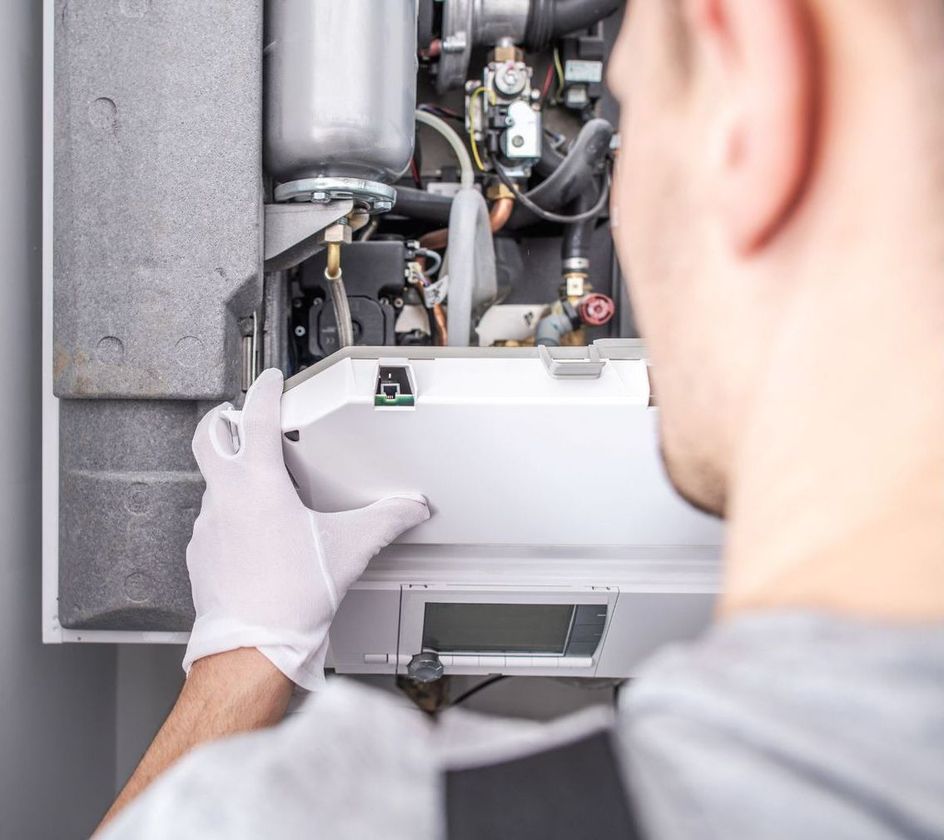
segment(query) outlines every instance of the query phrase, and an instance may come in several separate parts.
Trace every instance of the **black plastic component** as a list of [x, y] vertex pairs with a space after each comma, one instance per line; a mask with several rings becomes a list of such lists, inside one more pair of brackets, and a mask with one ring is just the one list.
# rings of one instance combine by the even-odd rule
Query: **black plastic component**
[[555, 39], [578, 30], [585, 29], [616, 11], [623, 5], [623, 0], [532, 0], [526, 26], [525, 37], [526, 45], [532, 50], [541, 50], [547, 48]]
[[[566, 106], [581, 110], [592, 109], [596, 101], [602, 97], [604, 91], [603, 76], [603, 66], [605, 55], [605, 43], [602, 37], [595, 35], [578, 35], [564, 38], [561, 43], [561, 58], [565, 71], [562, 100]], [[575, 81], [567, 77], [568, 62], [581, 62], [599, 64], [599, 80], [587, 81]], [[571, 103], [569, 93], [580, 93], [579, 88], [583, 89], [585, 96], [582, 102]]]
[[[405, 287], [404, 273], [407, 259], [406, 245], [402, 241], [380, 240], [347, 244], [342, 248], [342, 269], [353, 321], [355, 344], [375, 346], [396, 344], [395, 324]], [[324, 276], [326, 254], [321, 252], [303, 264], [297, 277], [298, 295], [293, 302], [291, 325], [294, 342], [296, 369], [309, 365], [339, 349], [337, 328], [327, 281]]]
[[[381, 303], [369, 297], [348, 295], [353, 327], [354, 341], [355, 345], [380, 346], [395, 343], [395, 313], [389, 302]], [[309, 323], [308, 338], [309, 352], [315, 357], [325, 357], [340, 349], [340, 344], [336, 320], [332, 306], [317, 298], [309, 311]]]

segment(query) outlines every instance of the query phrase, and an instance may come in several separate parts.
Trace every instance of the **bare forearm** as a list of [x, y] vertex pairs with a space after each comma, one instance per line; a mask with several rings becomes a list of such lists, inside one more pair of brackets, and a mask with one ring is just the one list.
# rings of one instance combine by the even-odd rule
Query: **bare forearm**
[[292, 683], [255, 649], [241, 649], [199, 660], [195, 662], [173, 709], [133, 774], [102, 821], [101, 828], [179, 758], [195, 746], [233, 734], [271, 726], [282, 720], [292, 692]]

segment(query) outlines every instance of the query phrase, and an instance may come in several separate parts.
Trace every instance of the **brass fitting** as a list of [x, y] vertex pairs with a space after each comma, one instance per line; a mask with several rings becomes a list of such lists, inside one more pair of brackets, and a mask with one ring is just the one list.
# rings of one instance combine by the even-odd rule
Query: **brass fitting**
[[343, 219], [325, 228], [322, 235], [324, 243], [350, 244], [352, 241], [352, 235], [351, 228], [346, 219]]
[[489, 59], [495, 62], [521, 62], [523, 59], [523, 51], [519, 48], [513, 45], [499, 45], [494, 48]]
[[563, 279], [565, 286], [565, 295], [569, 298], [581, 298], [586, 294], [589, 288], [587, 272], [570, 272], [563, 275]]
[[325, 277], [329, 280], [337, 280], [341, 275], [341, 247], [340, 243], [330, 241], [327, 245], [327, 259], [325, 271]]
[[328, 280], [338, 280], [341, 276], [341, 244], [351, 244], [352, 238], [352, 229], [346, 218], [325, 228], [322, 235], [323, 240], [326, 244], [327, 252], [327, 258], [325, 276]]
[[504, 184], [497, 180], [489, 184], [486, 190], [486, 197], [490, 200], [496, 200], [506, 198], [515, 198], [515, 193]]

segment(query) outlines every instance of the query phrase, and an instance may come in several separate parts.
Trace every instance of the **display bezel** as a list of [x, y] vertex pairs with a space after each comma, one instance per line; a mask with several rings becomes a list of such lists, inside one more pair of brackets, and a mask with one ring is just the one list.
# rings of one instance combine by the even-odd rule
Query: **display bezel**
[[[615, 587], [544, 587], [540, 590], [515, 586], [473, 586], [444, 584], [434, 585], [404, 584], [401, 588], [400, 621], [398, 636], [398, 672], [404, 672], [411, 657], [423, 650], [423, 629], [426, 604], [430, 602], [528, 604], [562, 604], [574, 607], [600, 606], [606, 608], [606, 620], [602, 636], [592, 652], [579, 652], [569, 649], [563, 654], [469, 653], [441, 654], [450, 673], [481, 673], [481, 667], [503, 668], [505, 673], [514, 673], [592, 676], [605, 645], [610, 622], [615, 611], [619, 590]], [[568, 648], [572, 648], [572, 639], [568, 637]]]
[[[578, 605], [571, 603], [497, 602], [483, 601], [460, 602], [443, 600], [425, 602], [421, 647], [425, 650], [454, 655], [544, 656], [561, 657], [565, 655], [571, 637]], [[545, 611], [549, 619], [558, 622], [558, 627], [553, 627], [553, 635], [540, 639], [535, 634], [530, 643], [519, 635], [520, 642], [501, 644], [496, 641], [483, 641], [464, 644], [460, 641], [443, 642], [443, 633], [435, 625], [437, 608], [446, 608], [458, 614], [465, 608], [479, 611], [478, 620], [488, 622], [490, 611], [492, 621], [503, 619], [507, 622], [510, 616], [513, 624], [516, 617], [508, 614], [515, 613], [522, 616], [529, 612]], [[460, 638], [465, 633], [476, 633], [475, 629], [456, 627], [455, 632]], [[507, 628], [520, 633], [528, 628]], [[464, 616], [467, 620], [475, 616]]]

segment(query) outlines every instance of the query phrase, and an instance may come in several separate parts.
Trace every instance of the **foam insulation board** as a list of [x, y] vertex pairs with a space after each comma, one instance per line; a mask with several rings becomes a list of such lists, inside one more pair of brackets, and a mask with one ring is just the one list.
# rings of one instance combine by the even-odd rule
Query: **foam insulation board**
[[203, 487], [189, 448], [196, 420], [210, 404], [239, 395], [241, 326], [262, 300], [262, 2], [214, 0], [56, 0], [54, 28], [53, 382], [60, 401], [59, 622], [65, 629], [188, 630], [193, 616], [184, 553]]

